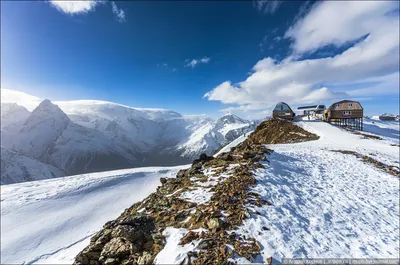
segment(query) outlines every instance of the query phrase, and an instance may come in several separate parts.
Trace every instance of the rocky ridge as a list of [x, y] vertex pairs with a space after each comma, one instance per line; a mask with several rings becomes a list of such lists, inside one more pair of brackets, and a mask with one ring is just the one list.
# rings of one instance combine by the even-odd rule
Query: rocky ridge
[[[253, 238], [246, 238], [234, 230], [242, 224], [244, 219], [257, 212], [249, 212], [250, 206], [270, 205], [268, 201], [253, 192], [249, 192], [249, 188], [257, 182], [252, 173], [256, 170], [268, 164], [268, 155], [274, 151], [267, 148], [265, 144], [273, 142], [284, 142], [279, 138], [284, 138], [286, 142], [296, 142], [319, 138], [287, 121], [268, 120], [264, 122], [243, 142], [229, 152], [222, 154], [215, 158], [202, 154], [199, 159], [195, 160], [189, 169], [179, 171], [176, 178], [166, 179], [161, 179], [162, 184], [156, 191], [141, 202], [136, 203], [122, 213], [116, 220], [106, 223], [101, 231], [91, 238], [90, 244], [81, 252], [77, 256], [74, 264], [78, 265], [151, 264], [158, 261], [158, 256], [166, 244], [165, 231], [169, 228], [175, 228], [184, 229], [185, 233], [179, 244], [183, 246], [193, 245], [192, 249], [179, 259], [179, 264], [225, 264], [234, 263], [233, 256], [240, 256], [252, 261], [261, 252], [261, 245]], [[264, 134], [276, 132], [272, 136]]]

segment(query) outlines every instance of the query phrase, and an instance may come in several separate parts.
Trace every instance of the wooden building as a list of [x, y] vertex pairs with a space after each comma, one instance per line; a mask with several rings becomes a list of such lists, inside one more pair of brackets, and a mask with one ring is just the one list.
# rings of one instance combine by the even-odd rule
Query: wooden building
[[325, 111], [324, 115], [324, 119], [329, 122], [335, 123], [341, 126], [348, 127], [354, 129], [362, 129], [363, 125], [363, 108], [360, 103], [356, 101], [347, 100], [343, 100], [333, 104]]
[[279, 102], [275, 107], [273, 111], [273, 118], [279, 118], [284, 119], [293, 120], [293, 119], [295, 115], [294, 111], [291, 109], [289, 105], [283, 102]]

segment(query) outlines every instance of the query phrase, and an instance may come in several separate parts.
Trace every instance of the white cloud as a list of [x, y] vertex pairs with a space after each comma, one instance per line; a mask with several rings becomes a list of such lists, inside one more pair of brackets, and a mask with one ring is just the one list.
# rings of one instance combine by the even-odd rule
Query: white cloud
[[398, 19], [385, 15], [390, 11], [399, 7], [397, 1], [328, 1], [315, 4], [304, 18], [299, 20], [285, 33], [285, 37], [293, 40], [293, 50], [297, 53], [311, 52], [330, 44], [337, 46], [353, 41], [368, 34], [380, 32], [383, 29], [387, 28], [396, 29], [396, 23], [398, 29]]
[[112, 7], [112, 11], [116, 16], [117, 17], [117, 21], [121, 22], [125, 22], [125, 14], [124, 10], [118, 8], [114, 1], [112, 2], [111, 3]]
[[276, 12], [281, 4], [283, 3], [283, 1], [277, 0], [255, 0], [254, 3], [257, 10], [261, 12], [266, 13], [272, 14]]
[[71, 0], [67, 1], [61, 0], [50, 0], [50, 4], [57, 8], [58, 10], [68, 14], [71, 14], [86, 13], [92, 10], [95, 6], [101, 2], [102, 1], [88, 0], [83, 0], [85, 1], [77, 0]]
[[365, 80], [363, 80], [363, 83], [373, 83], [374, 85], [362, 88], [354, 89], [348, 92], [349, 95], [353, 96], [376, 95], [389, 95], [398, 94], [400, 89], [399, 87], [400, 73], [398, 72], [396, 73], [391, 74], [381, 77], [373, 78], [369, 78]]
[[283, 37], [277, 36], [275, 38], [274, 36], [274, 41], [279, 42], [282, 38]]
[[[252, 74], [245, 80], [236, 84], [226, 81], [216, 87], [203, 96], [209, 99], [219, 101], [225, 104], [234, 104], [236, 110], [264, 109], [269, 108], [281, 100], [291, 104], [318, 103], [324, 101], [354, 97], [363, 97], [383, 93], [377, 84], [367, 89], [359, 88], [355, 89], [350, 84], [372, 79], [381, 79], [380, 85], [385, 87], [385, 93], [398, 94], [399, 82], [398, 76], [399, 68], [399, 16], [385, 15], [394, 8], [392, 3], [370, 2], [360, 7], [361, 2], [349, 3], [341, 1], [335, 2], [328, 1], [317, 4], [304, 18], [297, 21], [294, 26], [289, 29], [286, 35], [293, 39], [293, 56], [290, 56], [279, 62], [269, 57], [259, 61], [254, 65]], [[340, 45], [358, 38], [367, 34], [366, 38], [340, 54], [332, 57], [296, 61], [297, 55], [306, 52], [314, 51], [329, 44]], [[345, 83], [349, 84], [349, 89], [337, 89], [335, 85]], [[329, 16], [331, 12], [335, 13], [335, 20]], [[334, 25], [333, 21], [338, 21], [338, 26]], [[377, 13], [370, 11], [375, 9]], [[327, 23], [323, 22], [325, 17]]]
[[199, 60], [201, 61], [199, 62], [204, 63], [208, 63], [210, 60], [210, 58], [205, 57]]
[[259, 71], [264, 70], [271, 69], [275, 66], [276, 62], [275, 60], [269, 57], [267, 58], [266, 58], [257, 62], [256, 65], [251, 68], [255, 71]]
[[[97, 5], [105, 3], [107, 2], [104, 0], [49, 0], [49, 3], [60, 11], [70, 15], [87, 13], [94, 10]], [[124, 22], [126, 18], [124, 10], [118, 8], [114, 1], [111, 1], [112, 12], [116, 15], [117, 21]]]
[[189, 62], [184, 66], [186, 67], [190, 67], [194, 68], [197, 65], [201, 63], [206, 64], [211, 60], [211, 59], [207, 57], [204, 57], [198, 60], [196, 59], [192, 59], [191, 61], [188, 59], [185, 60], [185, 62]]

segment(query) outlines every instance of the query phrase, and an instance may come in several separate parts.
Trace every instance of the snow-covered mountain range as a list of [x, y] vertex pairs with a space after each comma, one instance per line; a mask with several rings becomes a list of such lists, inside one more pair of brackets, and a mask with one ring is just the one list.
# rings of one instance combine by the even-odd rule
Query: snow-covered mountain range
[[[2, 171], [2, 184], [38, 179], [44, 176], [58, 176], [142, 166], [155, 166], [176, 165], [189, 162], [202, 153], [212, 154], [215, 150], [235, 139], [241, 135], [255, 128], [257, 122], [242, 119], [232, 114], [227, 114], [216, 120], [204, 115], [183, 115], [173, 111], [161, 109], [151, 109], [135, 108], [110, 102], [90, 100], [64, 101], [56, 101], [42, 100], [34, 96], [21, 92], [5, 89], [1, 89], [1, 141], [2, 153], [8, 154], [5, 158], [12, 156], [24, 161], [21, 157], [29, 158], [31, 162], [24, 165], [23, 176], [12, 176]], [[11, 167], [21, 168], [19, 164], [6, 163], [8, 172], [22, 172]]]

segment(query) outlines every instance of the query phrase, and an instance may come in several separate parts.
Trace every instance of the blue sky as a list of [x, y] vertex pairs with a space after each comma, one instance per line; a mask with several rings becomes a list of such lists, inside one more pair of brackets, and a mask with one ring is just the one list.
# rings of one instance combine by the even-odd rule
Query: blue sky
[[[23, 91], [39, 97], [54, 100], [94, 99], [111, 101], [136, 107], [150, 107], [171, 109], [184, 114], [206, 114], [216, 117], [229, 110], [243, 117], [264, 117], [278, 101], [286, 101], [294, 106], [311, 103], [328, 104], [346, 98], [353, 98], [361, 101], [368, 115], [384, 112], [399, 113], [399, 47], [398, 36], [399, 15], [398, 2], [370, 4], [359, 2], [356, 6], [339, 1], [323, 3], [305, 2], [249, 1], [213, 2], [155, 1], [77, 2], [69, 5], [64, 2], [9, 1], [1, 3], [1, 87]], [[342, 15], [333, 14], [328, 10], [335, 10]]]

